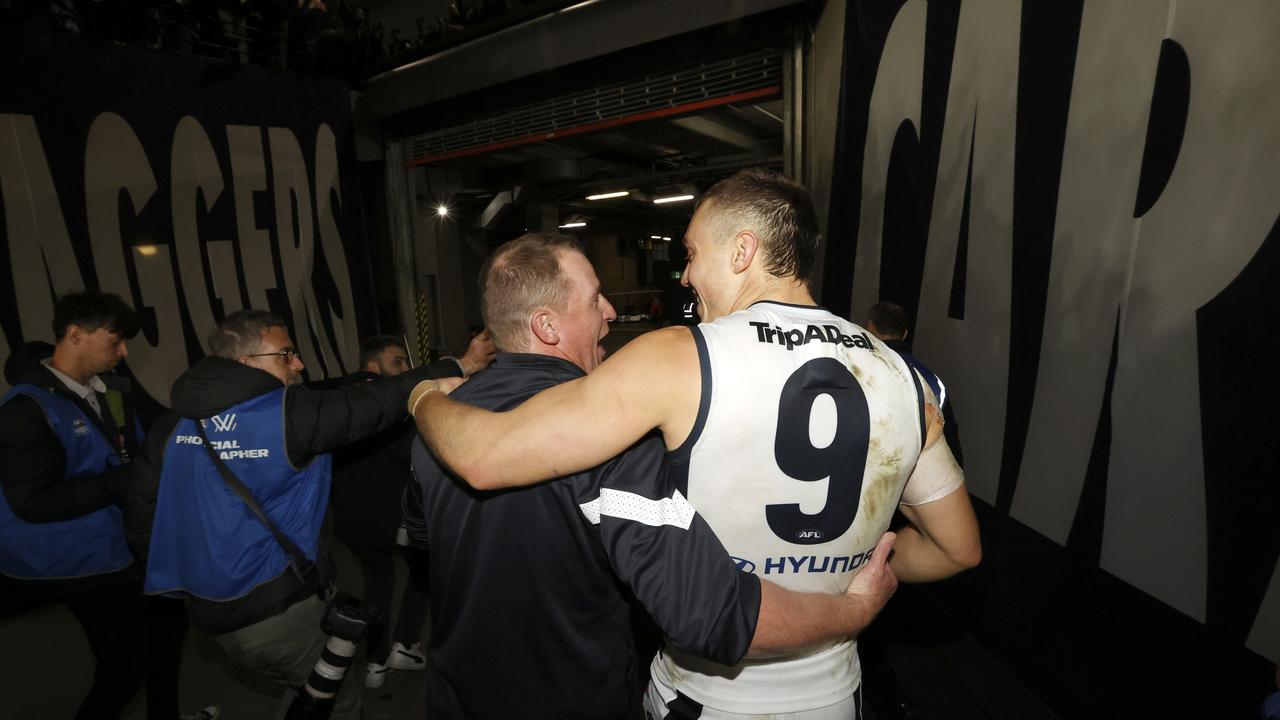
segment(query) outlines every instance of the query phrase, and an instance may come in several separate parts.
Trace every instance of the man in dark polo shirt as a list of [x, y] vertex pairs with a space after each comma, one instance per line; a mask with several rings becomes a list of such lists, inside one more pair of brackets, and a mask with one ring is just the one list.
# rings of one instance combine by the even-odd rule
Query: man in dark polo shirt
[[[630, 597], [634, 595], [674, 646], [720, 663], [735, 664], [750, 650], [770, 652], [851, 634], [862, 628], [890, 597], [897, 582], [884, 564], [887, 542], [844, 596], [791, 592], [737, 569], [712, 531], [667, 476], [662, 439], [652, 435], [600, 467], [516, 491], [478, 492], [444, 472], [418, 440], [413, 451], [414, 470], [423, 494], [414, 539], [430, 546], [431, 632], [427, 656], [428, 716], [456, 718], [641, 718], [636, 650], [630, 629]], [[484, 319], [500, 352], [492, 367], [477, 374], [453, 394], [456, 399], [492, 410], [508, 410], [543, 389], [578, 378], [593, 370], [605, 354], [599, 344], [615, 315], [590, 264], [573, 237], [531, 233], [500, 247], [480, 272]], [[436, 386], [422, 382], [410, 398], [411, 406]]]

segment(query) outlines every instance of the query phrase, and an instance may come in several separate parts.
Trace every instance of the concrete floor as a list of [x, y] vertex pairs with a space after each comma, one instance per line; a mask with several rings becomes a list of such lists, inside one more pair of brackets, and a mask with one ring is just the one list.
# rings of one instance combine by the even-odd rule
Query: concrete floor
[[[868, 638], [864, 659], [864, 680], [882, 720], [918, 720], [1006, 718], [1013, 720], [1053, 720], [1055, 714], [961, 630], [921, 591], [904, 586], [876, 622], [875, 642]], [[0, 675], [0, 720], [49, 720], [72, 717], [89, 684], [94, 664], [78, 624], [61, 604], [0, 622], [0, 647], [6, 648], [6, 661]], [[282, 689], [231, 664], [213, 641], [192, 630], [187, 636], [181, 670], [181, 696], [184, 712], [217, 703], [225, 720], [267, 720], [278, 710]], [[391, 671], [382, 689], [364, 691], [365, 720], [425, 718], [423, 673]], [[359, 591], [360, 571], [349, 551], [337, 545], [340, 585]], [[141, 692], [126, 714], [124, 720], [145, 720], [147, 712]], [[363, 650], [357, 656], [348, 682], [363, 682]], [[407, 579], [407, 567], [398, 565], [398, 587]]]
[[[82, 630], [65, 605], [55, 605], [0, 622], [0, 644], [6, 659], [0, 672], [0, 720], [53, 720], [72, 718], [91, 682], [94, 664]], [[221, 706], [223, 720], [268, 720], [279, 706], [282, 689], [232, 664], [213, 641], [192, 629], [186, 636], [180, 676], [180, 703], [185, 713], [210, 705]], [[421, 672], [391, 671], [382, 688], [364, 690], [364, 719], [381, 720], [393, 718], [423, 718], [425, 685]], [[359, 567], [347, 548], [335, 543], [340, 587], [358, 596], [362, 593]], [[141, 692], [125, 714], [123, 720], [146, 720], [146, 704]], [[347, 682], [363, 682], [364, 657], [360, 649]], [[396, 598], [407, 577], [407, 566], [398, 561]]]

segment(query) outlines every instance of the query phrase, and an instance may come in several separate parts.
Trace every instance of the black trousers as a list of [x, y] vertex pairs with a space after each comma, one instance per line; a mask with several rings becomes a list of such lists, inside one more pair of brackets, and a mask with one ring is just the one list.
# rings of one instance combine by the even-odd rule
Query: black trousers
[[[364, 582], [364, 603], [366, 608], [377, 611], [376, 619], [370, 626], [366, 638], [367, 662], [386, 663], [389, 655], [391, 642], [389, 638], [390, 620], [395, 578], [394, 560], [397, 546], [387, 545], [356, 545], [351, 547], [361, 566]], [[400, 610], [394, 628], [394, 639], [406, 646], [418, 641], [425, 621], [427, 606], [426, 581], [417, 575], [426, 572], [425, 551], [417, 548], [402, 548], [410, 568], [410, 577], [403, 594]]]
[[179, 599], [147, 595], [145, 602], [146, 638], [146, 665], [145, 688], [148, 711], [148, 720], [172, 720], [179, 716], [178, 688], [179, 684], [179, 669], [183, 643], [189, 622], [185, 604]]
[[94, 681], [75, 716], [76, 720], [116, 720], [143, 684], [146, 664], [146, 633], [142, 597], [135, 583], [131, 581], [75, 591], [65, 598], [69, 608], [82, 626], [96, 662]]
[[71, 588], [51, 583], [5, 580], [0, 583], [0, 590], [10, 597], [21, 599], [21, 606], [29, 609], [64, 601], [82, 627], [95, 661], [94, 680], [76, 715], [76, 720], [117, 720], [145, 683], [149, 720], [173, 720], [178, 717], [178, 676], [182, 645], [188, 625], [185, 607], [178, 599], [142, 596], [140, 580], [126, 573], [97, 583], [89, 581], [83, 587]]

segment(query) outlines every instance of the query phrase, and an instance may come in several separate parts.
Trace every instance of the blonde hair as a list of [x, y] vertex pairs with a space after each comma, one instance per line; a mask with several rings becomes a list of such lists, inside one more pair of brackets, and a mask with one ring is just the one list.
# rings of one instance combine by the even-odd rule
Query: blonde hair
[[776, 277], [794, 278], [807, 285], [811, 283], [821, 239], [816, 214], [810, 194], [803, 186], [780, 174], [766, 170], [753, 169], [741, 171], [715, 184], [700, 198], [698, 208], [710, 204], [709, 213], [716, 240], [724, 240], [745, 229], [751, 229], [759, 238], [766, 272]]

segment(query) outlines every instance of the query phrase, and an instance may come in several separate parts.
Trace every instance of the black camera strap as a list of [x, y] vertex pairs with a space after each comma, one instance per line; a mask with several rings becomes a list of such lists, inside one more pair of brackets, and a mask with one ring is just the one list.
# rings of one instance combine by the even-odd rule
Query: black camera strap
[[249, 508], [261, 523], [268, 528], [279, 545], [285, 550], [292, 560], [291, 568], [301, 581], [306, 582], [313, 577], [316, 569], [314, 564], [297, 545], [271, 522], [249, 490], [236, 476], [215, 451], [207, 437], [201, 419], [194, 419], [197, 432], [207, 453], [224, 480]]

